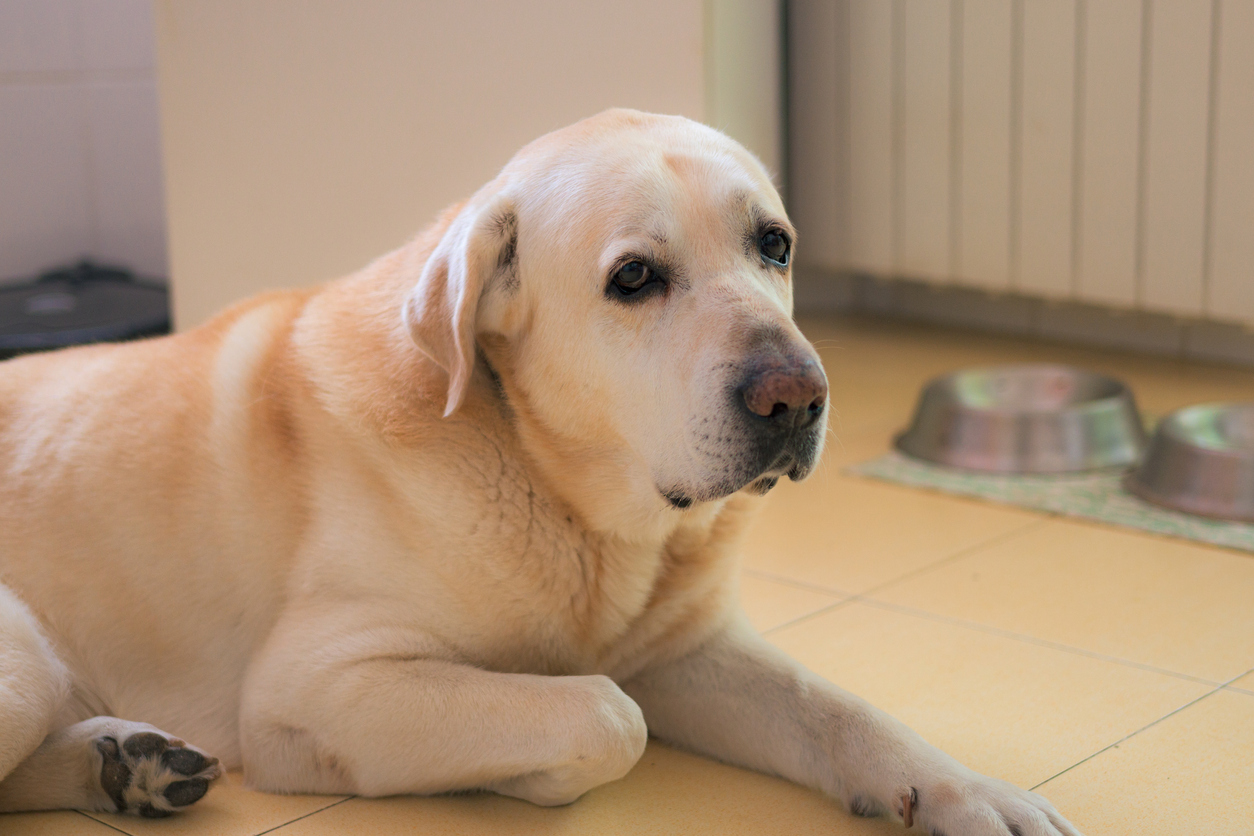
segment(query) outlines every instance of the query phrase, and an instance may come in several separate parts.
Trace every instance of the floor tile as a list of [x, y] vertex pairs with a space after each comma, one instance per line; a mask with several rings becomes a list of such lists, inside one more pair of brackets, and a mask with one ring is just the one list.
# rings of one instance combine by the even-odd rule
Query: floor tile
[[229, 773], [205, 798], [183, 813], [163, 819], [147, 819], [114, 814], [91, 814], [101, 821], [134, 836], [176, 836], [208, 834], [215, 836], [252, 836], [333, 804], [345, 796], [279, 795], [252, 791], [244, 787], [240, 773]]
[[72, 811], [56, 811], [52, 812], [0, 814], [0, 832], [8, 836], [104, 836], [117, 835], [117, 831], [80, 813]]
[[1052, 780], [1040, 788], [1088, 836], [1123, 836], [1135, 833], [1171, 834], [1175, 836], [1244, 836], [1254, 829], [1254, 697], [1221, 690]]
[[1217, 682], [1226, 681], [1254, 666], [1254, 558], [1248, 555], [1167, 538], [1132, 533], [1094, 524], [1056, 520], [875, 592], [876, 599], [999, 628]]
[[1045, 519], [1040, 514], [842, 475], [837, 467], [821, 468], [804, 483], [781, 482], [749, 529], [744, 546], [747, 568], [837, 591], [859, 593]]
[[842, 597], [747, 574], [741, 577], [741, 603], [753, 626], [763, 632], [777, 627], [841, 601]]
[[1250, 673], [1242, 677], [1231, 683], [1230, 688], [1232, 690], [1238, 691], [1252, 695], [1254, 695], [1254, 673]]
[[1029, 787], [1208, 691], [1207, 686], [1190, 681], [860, 603], [851, 603], [772, 633], [769, 639], [815, 672], [895, 716], [973, 769]]
[[518, 800], [487, 794], [424, 798], [354, 799], [278, 830], [275, 836], [325, 836], [347, 833], [369, 833], [373, 836], [420, 833], [432, 836], [495, 834], [543, 834], [547, 836], [617, 834], [627, 836], [723, 834], [857, 836], [899, 836], [901, 828], [884, 820], [857, 820], [824, 796], [781, 780], [727, 766], [650, 741], [647, 751], [632, 772], [622, 780], [594, 789], [570, 806], [544, 809]]
[[829, 433], [820, 470], [836, 469], [838, 475], [840, 469], [848, 465], [859, 463], [878, 457], [890, 451], [895, 437], [901, 428], [895, 423], [884, 423], [871, 426], [854, 433], [838, 434], [832, 429]]

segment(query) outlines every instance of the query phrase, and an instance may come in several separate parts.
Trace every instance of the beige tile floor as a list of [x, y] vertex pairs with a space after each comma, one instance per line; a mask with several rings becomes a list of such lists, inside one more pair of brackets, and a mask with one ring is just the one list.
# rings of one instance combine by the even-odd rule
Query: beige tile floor
[[[919, 386], [928, 376], [966, 365], [1036, 360], [1071, 362], [1115, 374], [1130, 382], [1144, 410], [1159, 414], [1202, 400], [1254, 399], [1254, 372], [890, 323], [828, 319], [804, 323], [822, 352], [833, 390], [833, 435], [822, 467], [806, 484], [781, 484], [747, 542], [742, 594], [749, 615], [770, 639], [817, 671], [885, 708], [973, 767], [1045, 793], [1087, 834], [1254, 834], [1254, 556], [848, 477], [841, 466], [879, 454], [906, 419]], [[318, 834], [886, 834], [903, 832], [889, 822], [856, 820], [816, 793], [653, 743], [627, 779], [598, 789], [568, 808], [546, 809], [491, 795], [376, 800], [267, 796], [247, 791], [236, 774], [183, 817], [158, 821], [68, 812], [0, 817], [0, 834], [42, 834]]]

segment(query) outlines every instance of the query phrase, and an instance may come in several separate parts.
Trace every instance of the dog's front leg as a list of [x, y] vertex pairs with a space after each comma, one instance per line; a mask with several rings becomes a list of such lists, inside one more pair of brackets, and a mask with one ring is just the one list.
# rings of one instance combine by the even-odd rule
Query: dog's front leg
[[685, 657], [645, 669], [622, 684], [625, 691], [640, 704], [652, 734], [717, 759], [787, 778], [839, 798], [857, 815], [888, 814], [927, 833], [955, 836], [1078, 836], [1078, 832], [1043, 798], [1006, 782], [976, 774], [931, 745], [900, 722], [815, 675], [767, 643], [741, 620]]
[[279, 792], [354, 793], [367, 796], [425, 794], [484, 788], [546, 806], [570, 803], [592, 787], [623, 777], [643, 754], [648, 734], [639, 707], [607, 676], [546, 676], [495, 672], [426, 656], [421, 639], [409, 640], [386, 628], [328, 637], [312, 632], [296, 641], [283, 642], [258, 663], [246, 684], [241, 719], [245, 777], [256, 788]]

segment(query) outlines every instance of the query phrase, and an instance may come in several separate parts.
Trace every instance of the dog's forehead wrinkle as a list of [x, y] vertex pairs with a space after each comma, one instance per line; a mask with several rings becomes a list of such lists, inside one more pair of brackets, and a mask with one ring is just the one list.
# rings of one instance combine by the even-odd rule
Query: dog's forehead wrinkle
[[690, 211], [701, 209], [726, 216], [729, 210], [742, 214], [756, 195], [774, 195], [769, 183], [758, 183], [750, 170], [731, 154], [706, 142], [689, 142], [684, 148], [653, 140], [640, 149], [639, 143], [612, 144], [593, 155], [570, 154], [550, 159], [534, 173], [525, 199], [528, 204], [548, 205], [549, 214], [567, 223], [575, 219], [602, 224], [606, 216], [626, 216], [640, 225], [649, 218], [684, 204]]

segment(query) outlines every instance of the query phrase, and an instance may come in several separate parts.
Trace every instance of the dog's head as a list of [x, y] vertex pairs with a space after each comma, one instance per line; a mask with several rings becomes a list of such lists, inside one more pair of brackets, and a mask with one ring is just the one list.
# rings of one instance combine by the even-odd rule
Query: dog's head
[[827, 383], [818, 356], [792, 322], [791, 268], [795, 233], [767, 174], [754, 156], [723, 134], [688, 119], [612, 110], [537, 140], [522, 151], [460, 210], [425, 266], [406, 305], [405, 319], [416, 344], [448, 372], [446, 417], [459, 409], [475, 367], [477, 345], [499, 376], [512, 406], [525, 420], [531, 440], [592, 461], [612, 455], [615, 473], [604, 473], [603, 487], [632, 495], [629, 500], [683, 508], [747, 489], [765, 493], [783, 475], [800, 480], [812, 471], [821, 452], [826, 427]]

